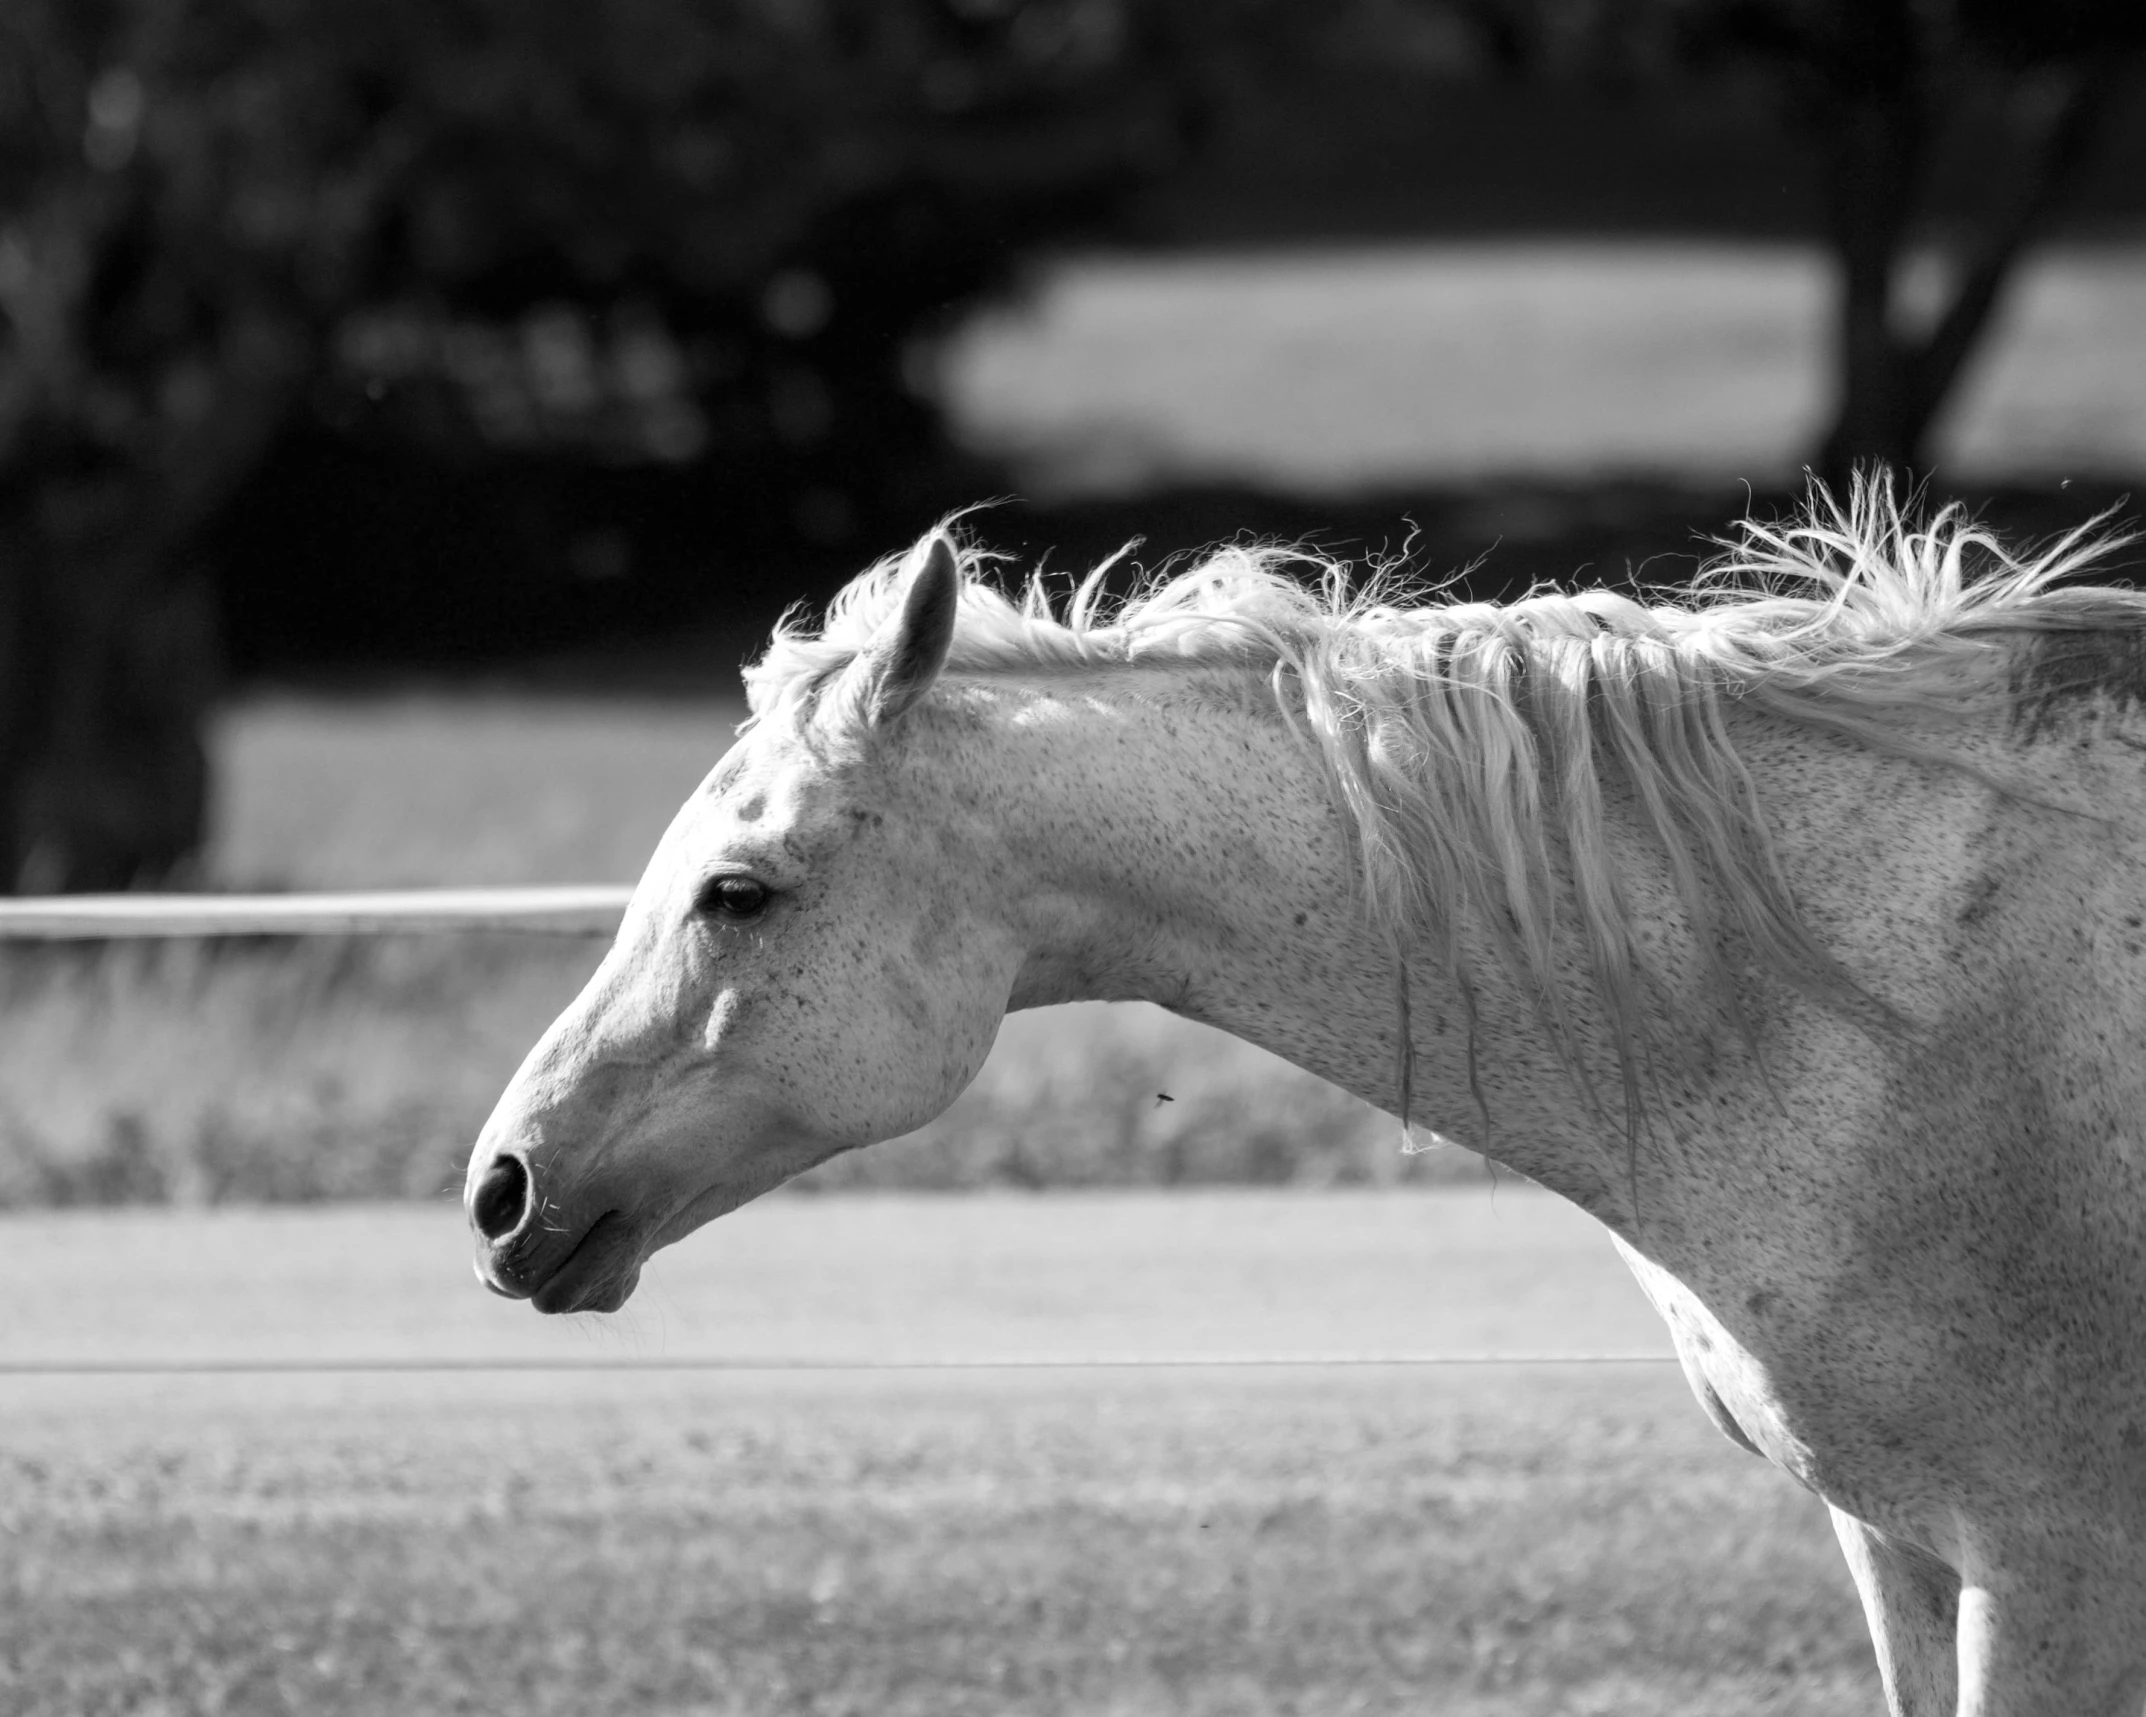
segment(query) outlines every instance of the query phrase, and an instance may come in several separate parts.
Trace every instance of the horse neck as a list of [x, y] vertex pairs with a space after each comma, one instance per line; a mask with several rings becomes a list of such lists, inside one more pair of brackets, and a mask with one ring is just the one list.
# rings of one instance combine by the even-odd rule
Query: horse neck
[[[1188, 676], [1154, 669], [1045, 684], [977, 683], [963, 692], [961, 718], [938, 724], [930, 793], [988, 807], [989, 850], [978, 858], [1028, 954], [1009, 1003], [1016, 1008], [1087, 999], [1148, 1001], [1251, 1041], [1391, 1112], [1399, 1105], [1403, 992], [1395, 950], [1367, 921], [1353, 844], [1315, 752], [1283, 720], [1264, 681], [1247, 673]], [[1542, 1036], [1534, 1008], [1494, 960], [1483, 960], [1471, 995], [1463, 999], [1443, 972], [1419, 963], [1408, 974], [1413, 1120], [1479, 1147], [1594, 1204], [1596, 1170], [1560, 1171], [1556, 1155], [1601, 1158], [1599, 1131], [1577, 1116], [1571, 1082]]]

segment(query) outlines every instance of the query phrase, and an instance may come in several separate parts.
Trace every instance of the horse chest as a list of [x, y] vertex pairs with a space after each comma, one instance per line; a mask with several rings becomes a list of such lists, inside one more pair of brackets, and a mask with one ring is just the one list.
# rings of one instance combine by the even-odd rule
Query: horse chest
[[[1782, 1350], [1761, 1354], [1728, 1328], [1701, 1297], [1668, 1271], [1620, 1240], [1619, 1249], [1668, 1328], [1692, 1392], [1717, 1428], [1747, 1450], [1760, 1455], [1815, 1493], [1859, 1518], [1939, 1550], [1950, 1529], [1954, 1499], [1932, 1450], [1910, 1435], [1870, 1395], [1864, 1366], [1853, 1337], [1836, 1343], [1805, 1331], [1779, 1344]], [[1753, 1286], [1741, 1294], [1746, 1318], [1795, 1325], [1776, 1290]]]

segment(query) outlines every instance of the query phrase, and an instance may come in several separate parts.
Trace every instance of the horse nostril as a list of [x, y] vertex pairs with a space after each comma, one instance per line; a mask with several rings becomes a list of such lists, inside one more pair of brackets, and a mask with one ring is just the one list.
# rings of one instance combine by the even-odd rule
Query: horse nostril
[[529, 1178], [526, 1168], [516, 1156], [502, 1154], [494, 1159], [479, 1184], [472, 1202], [472, 1218], [479, 1232], [488, 1240], [496, 1241], [513, 1232], [522, 1222], [529, 1192]]

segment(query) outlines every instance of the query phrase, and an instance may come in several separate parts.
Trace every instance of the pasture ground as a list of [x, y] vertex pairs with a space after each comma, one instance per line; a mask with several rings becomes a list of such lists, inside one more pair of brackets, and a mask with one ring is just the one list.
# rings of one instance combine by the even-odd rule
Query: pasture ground
[[[939, 1713], [1832, 1713], [1876, 1710], [1875, 1671], [1820, 1506], [1710, 1429], [1670, 1363], [1611, 1367], [828, 1373], [719, 1372], [0, 1379], [0, 1707], [32, 1717], [158, 1712]], [[1514, 1189], [1404, 1193], [841, 1197], [756, 1205], [667, 1253], [624, 1320], [548, 1323], [469, 1284], [456, 1222], [436, 1208], [17, 1217], [0, 1224], [1, 1358], [132, 1353], [654, 1355], [1257, 1349], [1311, 1345], [1665, 1351], [1661, 1332], [1592, 1223], [1543, 1194]]]

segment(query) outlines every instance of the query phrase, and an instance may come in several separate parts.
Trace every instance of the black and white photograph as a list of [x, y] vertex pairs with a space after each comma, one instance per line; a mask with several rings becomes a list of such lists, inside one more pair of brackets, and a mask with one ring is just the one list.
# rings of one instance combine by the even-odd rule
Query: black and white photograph
[[2146, 5], [2139, 0], [0, 0], [0, 1717], [2146, 1717]]

